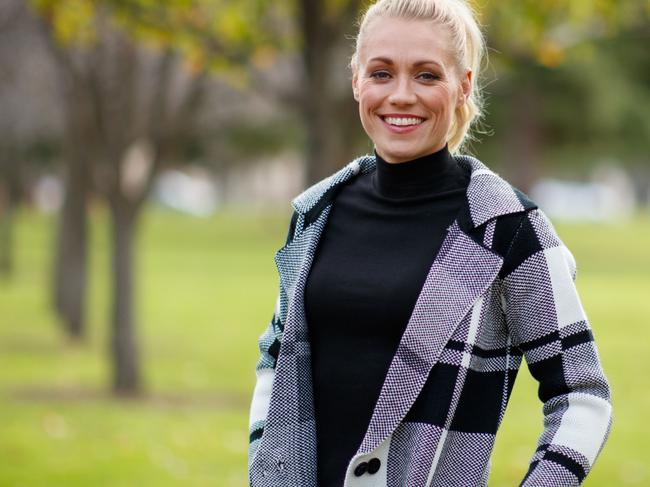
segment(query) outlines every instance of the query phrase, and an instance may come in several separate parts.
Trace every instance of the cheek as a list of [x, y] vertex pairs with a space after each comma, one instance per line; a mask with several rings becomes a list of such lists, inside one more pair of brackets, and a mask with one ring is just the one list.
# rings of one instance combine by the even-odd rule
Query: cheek
[[378, 104], [378, 99], [377, 97], [372, 95], [373, 94], [366, 94], [362, 99], [363, 106], [367, 108], [372, 108]]
[[453, 114], [455, 110], [455, 100], [450, 96], [448, 92], [444, 92], [446, 93], [441, 93], [434, 97], [430, 98], [429, 105], [433, 110], [446, 115]]
[[367, 84], [362, 83], [359, 88], [359, 101], [363, 107], [367, 108], [371, 108], [381, 103], [383, 97], [381, 88]]

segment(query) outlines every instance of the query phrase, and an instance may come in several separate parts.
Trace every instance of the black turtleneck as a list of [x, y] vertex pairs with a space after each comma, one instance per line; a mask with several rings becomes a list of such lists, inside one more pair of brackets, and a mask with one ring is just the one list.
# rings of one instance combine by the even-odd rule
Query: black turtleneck
[[317, 434], [318, 487], [342, 487], [347, 465], [360, 445], [368, 425], [385, 376], [432, 262], [465, 197], [469, 177], [444, 146], [440, 151], [401, 163], [388, 163], [376, 153], [377, 169], [354, 178], [337, 194], [316, 253], [305, 289], [305, 307], [311, 342], [315, 413]]

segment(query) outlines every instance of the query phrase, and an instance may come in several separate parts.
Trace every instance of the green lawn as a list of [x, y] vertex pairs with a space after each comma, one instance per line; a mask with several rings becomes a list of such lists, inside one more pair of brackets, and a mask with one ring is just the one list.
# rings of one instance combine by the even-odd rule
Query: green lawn
[[[282, 245], [288, 216], [225, 213], [204, 220], [151, 210], [144, 215], [138, 243], [137, 279], [138, 319], [148, 397], [137, 401], [111, 399], [106, 392], [111, 370], [107, 362], [108, 254], [105, 213], [95, 209], [92, 219], [92, 278], [90, 297], [88, 344], [76, 345], [65, 342], [49, 306], [50, 253], [55, 220], [23, 211], [17, 230], [17, 269], [13, 281], [0, 284], [0, 487], [145, 486], [246, 486], [247, 411], [254, 380], [254, 365], [257, 357], [256, 340], [272, 314], [277, 284], [272, 253]], [[650, 364], [641, 359], [650, 349], [650, 222], [646, 215], [624, 225], [558, 225], [558, 230], [578, 261], [578, 287], [591, 320], [604, 366], [614, 390], [615, 423], [610, 439], [585, 486], [650, 486], [650, 424], [644, 416], [650, 408]], [[497, 442], [490, 485], [496, 487], [516, 486], [524, 473], [542, 427], [541, 404], [537, 402], [535, 386], [523, 366]]]

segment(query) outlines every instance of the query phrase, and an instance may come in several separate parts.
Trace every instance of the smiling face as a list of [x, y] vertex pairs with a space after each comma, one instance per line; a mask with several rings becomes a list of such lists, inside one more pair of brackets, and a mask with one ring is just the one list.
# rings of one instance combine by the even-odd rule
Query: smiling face
[[359, 104], [360, 118], [365, 131], [374, 143], [376, 152], [388, 162], [403, 162], [437, 151], [445, 146], [456, 108], [462, 106], [470, 92], [471, 82], [471, 70], [459, 70], [450, 49], [451, 41], [449, 33], [442, 25], [428, 21], [380, 17], [368, 24], [359, 52], [359, 68], [354, 70], [352, 82], [354, 97]]

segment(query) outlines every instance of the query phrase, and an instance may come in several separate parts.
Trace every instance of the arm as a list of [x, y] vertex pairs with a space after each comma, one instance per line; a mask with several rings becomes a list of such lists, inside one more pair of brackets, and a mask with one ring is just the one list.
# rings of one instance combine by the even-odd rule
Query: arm
[[[249, 468], [259, 445], [265, 428], [277, 360], [286, 318], [287, 308], [287, 299], [286, 294], [280, 285], [272, 317], [265, 330], [257, 341], [260, 354], [256, 366], [256, 383], [252, 398], [249, 417], [249, 443], [248, 462]], [[294, 212], [292, 216], [287, 238], [287, 244], [292, 239], [295, 229], [298, 214]]]
[[283, 325], [280, 319], [280, 312], [282, 296], [281, 290], [276, 301], [275, 309], [270, 322], [258, 340], [258, 346], [260, 354], [256, 367], [256, 383], [251, 403], [249, 418], [249, 450], [248, 455], [249, 467], [259, 446], [266, 422], [275, 372], [275, 367], [280, 347]]
[[580, 485], [590, 470], [608, 436], [612, 421], [610, 390], [601, 366], [590, 326], [575, 287], [576, 267], [573, 256], [559, 238], [545, 215], [537, 209], [524, 215], [504, 262], [508, 272], [503, 279], [503, 298], [507, 323], [513, 344], [523, 351], [531, 374], [539, 383], [538, 396], [543, 403], [544, 429], [526, 475], [521, 487], [560, 487]]

